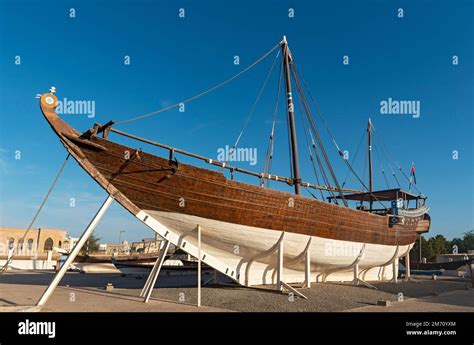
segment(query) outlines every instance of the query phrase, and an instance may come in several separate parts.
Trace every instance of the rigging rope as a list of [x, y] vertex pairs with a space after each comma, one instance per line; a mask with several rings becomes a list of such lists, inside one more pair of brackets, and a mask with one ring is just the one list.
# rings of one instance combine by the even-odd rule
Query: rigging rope
[[[23, 236], [20, 241], [17, 242], [19, 243], [23, 243], [24, 246], [24, 241], [28, 233], [42, 210], [44, 206], [55, 186], [60, 176], [63, 171], [66, 164], [70, 156], [70, 154], [69, 153], [63, 162], [53, 182], [45, 196], [42, 201], [39, 207], [33, 217]], [[8, 267], [9, 264], [13, 258], [13, 254], [11, 258], [11, 259], [5, 263], [5, 264], [0, 271], [0, 274], [4, 272]]]
[[[304, 135], [307, 146], [310, 159], [312, 166], [318, 185], [321, 185], [317, 171], [312, 153], [310, 144], [308, 138], [308, 134], [306, 133], [310, 131], [308, 127], [304, 121], [302, 116], [301, 111], [298, 111], [299, 115], [300, 121], [304, 130]], [[322, 192], [322, 190], [319, 190], [321, 195], [321, 199], [324, 200], [324, 196]], [[301, 103], [300, 99], [298, 97], [298, 103], [301, 107], [300, 103]], [[316, 198], [312, 193], [310, 193], [312, 196]]]
[[115, 126], [127, 123], [161, 113], [162, 112], [166, 111], [179, 106], [182, 104], [188, 103], [222, 87], [238, 77], [246, 72], [251, 69], [263, 60], [269, 55], [276, 49], [280, 47], [280, 42], [254, 62], [241, 71], [220, 83], [215, 86], [196, 95], [191, 97], [159, 110], [144, 114], [127, 120], [115, 122]]
[[[324, 169], [321, 163], [319, 156], [317, 152], [317, 148], [309, 128], [308, 119], [306, 118], [303, 119], [302, 113], [303, 112], [299, 111], [300, 122], [302, 123], [304, 131], [306, 143], [307, 143], [310, 159], [313, 169], [318, 185], [321, 185], [317, 171], [311, 149], [312, 147], [315, 152], [315, 156], [317, 154], [318, 164], [322, 172], [322, 176], [327, 186], [330, 187], [330, 185], [326, 175], [325, 174]], [[298, 104], [300, 109], [303, 109], [301, 97], [298, 92], [297, 94], [299, 97], [297, 98]], [[323, 191], [320, 189], [321, 198], [324, 199]], [[308, 139], [308, 138], [308, 132], [311, 138], [311, 146]], [[329, 189], [329, 193], [334, 197], [334, 193]], [[336, 202], [337, 204], [337, 199], [333, 198]], [[311, 193], [310, 193], [313, 197], [315, 196]]]
[[[390, 158], [394, 158], [393, 157], [389, 152], [388, 149], [383, 141], [379, 136], [378, 138], [378, 134], [375, 130], [374, 132], [376, 135], [376, 137], [382, 145], [381, 146], [386, 155], [390, 156]], [[408, 182], [411, 183], [410, 179], [405, 173], [402, 169], [399, 163], [395, 160], [394, 160], [399, 170]], [[418, 193], [422, 194], [420, 190], [415, 186], [417, 185], [413, 185], [414, 189], [415, 188]], [[400, 184], [397, 178], [397, 182], [400, 188], [401, 188]], [[396, 179], [394, 172], [393, 175]], [[393, 173], [393, 168], [392, 171]]]
[[[359, 151], [362, 143], [365, 137], [366, 130], [365, 132], [365, 129], [357, 147], [356, 152], [352, 160], [351, 166], [352, 165], [353, 165], [355, 161]], [[346, 174], [345, 178], [342, 184], [342, 187], [344, 187], [346, 183], [350, 173], [350, 172], [349, 168]]]
[[355, 171], [349, 162], [343, 158], [343, 153], [340, 148], [335, 139], [335, 138], [326, 122], [325, 118], [317, 105], [317, 104], [304, 78], [301, 74], [297, 68], [296, 63], [294, 63], [294, 68], [295, 72], [302, 81], [305, 88], [309, 95], [313, 105], [315, 107], [316, 111], [320, 118], [328, 134], [331, 138], [341, 158], [364, 188], [368, 191], [368, 189], [365, 184]]
[[294, 65], [292, 63], [291, 70], [294, 77], [296, 87], [301, 97], [307, 118], [315, 136], [324, 159], [329, 171], [338, 191], [341, 198], [345, 206], [348, 207], [347, 199], [346, 200], [332, 168], [329, 159], [325, 150], [323, 146], [322, 141], [316, 128], [315, 122], [305, 98], [304, 94], [298, 79]]
[[[278, 111], [279, 99], [281, 89], [281, 85], [283, 68], [283, 64], [280, 64], [279, 76], [276, 95], [276, 101], [274, 113], [273, 117], [272, 128], [269, 140], [264, 166], [264, 174], [270, 174], [271, 172], [273, 157], [274, 147], [274, 143], [275, 137], [274, 139], [275, 132], [277, 115]], [[267, 189], [270, 185], [270, 179], [267, 179]]]
[[[382, 148], [382, 154], [385, 160], [388, 165], [391, 172], [392, 176], [396, 182], [399, 188], [401, 189], [401, 186], [398, 179], [396, 175], [396, 173], [392, 167], [392, 166], [387, 155], [384, 150], [384, 147], [381, 145], [383, 144], [376, 134], [374, 137], [378, 143], [379, 143]], [[375, 133], [375, 132], [376, 131], [372, 132]]]
[[374, 149], [375, 152], [378, 160], [379, 160], [380, 164], [381, 171], [383, 175], [386, 185], [387, 185], [387, 189], [390, 189], [390, 187], [387, 179], [385, 173], [383, 166], [383, 163], [378, 152], [377, 145], [373, 145]]
[[[341, 158], [349, 168], [354, 175], [358, 180], [366, 191], [370, 191], [365, 184], [354, 170], [352, 166], [343, 158], [343, 154], [336, 141], [334, 136], [328, 126], [322, 113], [316, 103], [313, 96], [312, 96], [311, 92], [304, 79], [301, 75], [297, 69], [296, 63], [293, 63], [294, 68], [292, 69], [295, 76], [297, 87], [299, 83], [297, 77], [296, 79], [296, 74], [301, 78], [306, 89], [315, 108], [325, 127], [335, 146], [338, 151], [339, 155]], [[371, 192], [371, 196], [375, 198], [375, 200], [381, 204], [387, 211], [389, 209], [384, 206], [382, 202]], [[347, 201], [343, 197], [343, 195], [341, 195], [346, 206], [347, 206]], [[314, 120], [311, 118], [312, 122]], [[312, 123], [313, 127], [315, 125]], [[333, 170], [330, 168], [331, 172]], [[332, 177], [335, 178], [335, 176]]]
[[[250, 120], [254, 113], [257, 105], [266, 86], [273, 70], [277, 60], [280, 54], [280, 51], [278, 51], [274, 59], [270, 69], [266, 76], [266, 77], [258, 94], [246, 119], [246, 120], [238, 136], [236, 141], [231, 150], [228, 158], [231, 159], [230, 158], [234, 152], [242, 136], [250, 121]], [[228, 159], [224, 162], [227, 163]]]

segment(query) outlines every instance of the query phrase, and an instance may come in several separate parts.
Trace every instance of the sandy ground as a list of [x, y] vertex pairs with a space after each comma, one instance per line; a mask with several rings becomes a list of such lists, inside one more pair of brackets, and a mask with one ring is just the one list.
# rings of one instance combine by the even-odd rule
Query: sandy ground
[[[401, 281], [397, 284], [387, 283], [374, 283], [378, 290], [348, 284], [336, 283], [313, 284], [311, 288], [298, 290], [309, 298], [304, 299], [262, 288], [245, 288], [236, 286], [209, 284], [202, 288], [202, 307], [197, 308], [197, 276], [160, 276], [150, 301], [147, 305], [138, 297], [145, 280], [130, 276], [124, 277], [118, 274], [90, 274], [68, 273], [42, 311], [105, 311], [109, 312], [162, 311], [242, 311], [292, 312], [303, 311], [311, 312], [342, 311], [378, 311], [382, 312], [397, 311], [467, 311], [474, 312], [474, 289], [469, 289], [470, 283], [459, 279], [449, 278], [434, 281], [423, 277], [416, 277], [410, 282]], [[47, 272], [10, 271], [0, 276], [0, 311], [16, 311], [20, 305], [34, 305], [54, 275]], [[384, 307], [376, 305], [379, 300], [391, 301], [390, 306]], [[113, 291], [105, 291], [106, 283], [112, 283], [114, 287]], [[203, 275], [203, 283], [213, 275]], [[398, 301], [402, 296], [404, 301]]]

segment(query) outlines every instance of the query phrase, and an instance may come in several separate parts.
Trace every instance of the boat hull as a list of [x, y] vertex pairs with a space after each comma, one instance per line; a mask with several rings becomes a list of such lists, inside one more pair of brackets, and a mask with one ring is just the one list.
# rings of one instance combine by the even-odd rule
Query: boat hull
[[342, 281], [357, 279], [374, 280], [392, 279], [397, 270], [399, 257], [406, 254], [417, 238], [417, 225], [425, 216], [407, 218], [407, 222], [390, 225], [388, 215], [380, 215], [353, 209], [310, 198], [229, 180], [221, 173], [163, 158], [92, 135], [82, 135], [58, 117], [54, 110], [58, 99], [52, 94], [43, 94], [40, 103], [43, 114], [67, 150], [87, 173], [123, 206], [136, 217], [166, 239], [189, 254], [198, 257], [196, 228], [200, 224], [203, 234], [201, 257], [203, 262], [244, 285], [272, 284], [276, 282], [277, 252], [282, 258], [281, 280], [290, 283], [305, 281], [306, 254], [309, 250], [310, 280], [315, 281], [335, 280]]
[[201, 256], [204, 262], [235, 280], [242, 285], [260, 285], [275, 284], [277, 277], [276, 273], [278, 252], [276, 244], [282, 243], [283, 253], [283, 269], [282, 280], [289, 283], [303, 283], [305, 279], [305, 252], [310, 251], [310, 279], [315, 282], [330, 281], [352, 281], [354, 277], [354, 267], [358, 265], [358, 278], [369, 281], [393, 279], [393, 274], [398, 272], [398, 259], [406, 254], [413, 245], [392, 246], [335, 240], [324, 238], [246, 226], [175, 213], [145, 210], [136, 215], [139, 219], [180, 248], [194, 256], [198, 256], [197, 226], [201, 226]]

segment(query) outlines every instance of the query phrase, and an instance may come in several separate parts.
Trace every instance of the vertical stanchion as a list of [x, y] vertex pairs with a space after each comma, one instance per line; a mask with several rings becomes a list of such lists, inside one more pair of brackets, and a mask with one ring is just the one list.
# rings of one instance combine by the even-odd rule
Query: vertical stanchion
[[472, 284], [473, 289], [474, 287], [474, 261], [471, 261], [470, 268], [471, 278]]
[[197, 306], [200, 307], [201, 305], [201, 227], [202, 226], [198, 225], [198, 270], [198, 297]]
[[281, 283], [283, 279], [283, 241], [280, 241], [278, 245], [277, 258], [277, 283], [276, 287], [279, 292], [282, 288], [282, 284]]
[[408, 251], [405, 258], [405, 267], [406, 273], [405, 277], [407, 281], [410, 280], [411, 276], [410, 259], [410, 252]]
[[393, 262], [392, 264], [393, 278], [393, 283], [398, 283], [398, 278], [397, 263], [398, 258], [396, 257]]
[[422, 234], [419, 234], [419, 262], [422, 263]]
[[310, 270], [311, 268], [310, 253], [309, 248], [306, 252], [305, 263], [305, 282], [306, 288], [311, 288], [311, 272]]
[[74, 260], [88, 239], [102, 217], [112, 202], [113, 201], [113, 197], [109, 195], [87, 227], [77, 243], [71, 252], [63, 265], [55, 276], [53, 280], [44, 293], [37, 304], [37, 306], [43, 306], [47, 301], [50, 297], [61, 280], [67, 271], [70, 265]]
[[356, 264], [353, 269], [354, 278], [353, 279], [353, 284], [358, 285], [359, 285], [359, 266], [360, 265]]

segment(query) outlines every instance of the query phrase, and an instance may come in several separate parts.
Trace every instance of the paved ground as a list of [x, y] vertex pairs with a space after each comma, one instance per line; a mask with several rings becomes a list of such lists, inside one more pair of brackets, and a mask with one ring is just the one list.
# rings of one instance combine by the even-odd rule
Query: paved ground
[[[223, 309], [205, 306], [198, 308], [194, 305], [190, 305], [185, 301], [180, 303], [151, 299], [147, 305], [137, 296], [145, 281], [134, 277], [123, 277], [118, 274], [90, 274], [68, 273], [45, 306], [41, 311], [80, 312], [145, 312], [149, 311], [172, 312], [186, 312], [227, 311]], [[18, 311], [25, 308], [19, 306], [32, 306], [37, 302], [53, 277], [50, 272], [29, 272], [17, 273], [9, 272], [0, 276], [0, 311]], [[104, 287], [108, 282], [122, 287], [121, 291], [117, 290], [111, 291], [105, 291]], [[171, 282], [178, 284], [183, 277], [178, 277]], [[129, 291], [137, 292], [134, 294], [126, 293]]]
[[443, 293], [437, 296], [429, 296], [394, 302], [387, 307], [373, 306], [364, 307], [350, 310], [352, 312], [415, 312], [419, 311], [428, 312], [474, 312], [474, 289], [470, 289], [466, 290], [456, 290]]
[[[465, 291], [468, 284], [460, 281], [444, 280], [433, 281], [429, 280], [420, 281], [402, 282], [397, 284], [381, 283], [374, 284], [378, 290], [370, 289], [360, 286], [353, 286], [349, 284], [336, 284], [332, 283], [320, 284], [313, 284], [311, 289], [304, 289], [300, 290], [308, 299], [295, 298], [269, 290], [251, 289], [239, 287], [217, 286], [212, 285], [205, 288], [202, 293], [202, 304], [205, 305], [239, 311], [292, 312], [314, 312], [345, 311], [361, 307], [374, 306], [376, 310], [387, 311], [377, 305], [378, 300], [398, 301], [400, 292], [405, 300], [435, 294], [439, 295], [447, 292], [459, 290]], [[157, 298], [176, 301], [178, 296], [184, 294], [190, 303], [196, 303], [196, 288], [191, 288], [180, 287], [154, 289], [153, 296]], [[462, 299], [458, 304], [454, 304], [450, 310], [466, 310], [459, 305], [465, 305]], [[411, 311], [423, 311], [422, 307], [418, 310], [411, 307]], [[469, 309], [474, 312], [474, 305]]]
[[[202, 308], [198, 308], [193, 305], [197, 302], [196, 276], [160, 276], [149, 305], [142, 303], [138, 296], [145, 280], [130, 276], [124, 277], [118, 274], [90, 274], [68, 273], [61, 284], [43, 310], [48, 311], [224, 311], [266, 311], [270, 312], [293, 311], [384, 311], [474, 311], [474, 289], [467, 290], [471, 283], [455, 278], [445, 278], [435, 281], [420, 277], [408, 282], [401, 281], [397, 284], [385, 283], [374, 283], [378, 290], [338, 283], [313, 284], [311, 289], [300, 290], [308, 299], [297, 298], [269, 290], [223, 285], [206, 285], [202, 290]], [[0, 311], [17, 309], [19, 305], [34, 305], [52, 278], [52, 273], [40, 272], [16, 272], [3, 273], [0, 277]], [[401, 295], [404, 301], [393, 303], [388, 307], [377, 306], [377, 301], [381, 299], [396, 302]], [[109, 282], [114, 285], [114, 291], [105, 291], [104, 286]], [[213, 275], [203, 275], [203, 282], [209, 279]]]

